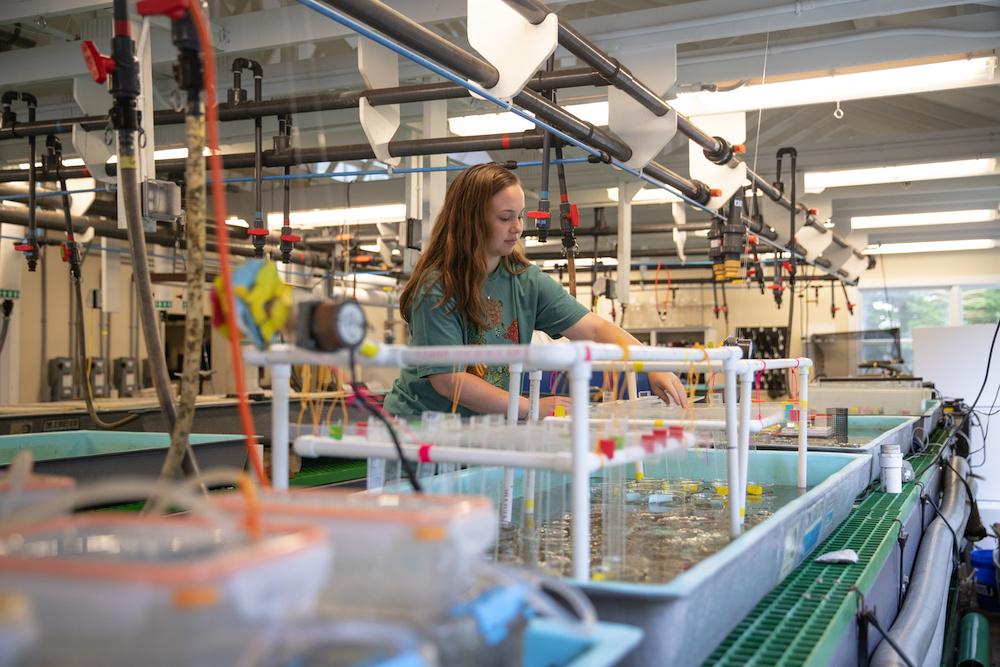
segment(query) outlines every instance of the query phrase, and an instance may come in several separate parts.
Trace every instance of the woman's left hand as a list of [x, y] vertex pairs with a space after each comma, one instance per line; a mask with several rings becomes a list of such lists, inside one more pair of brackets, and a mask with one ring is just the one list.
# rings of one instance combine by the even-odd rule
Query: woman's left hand
[[686, 407], [687, 403], [684, 388], [679, 379], [674, 373], [666, 372], [648, 372], [648, 378], [651, 390], [666, 403]]

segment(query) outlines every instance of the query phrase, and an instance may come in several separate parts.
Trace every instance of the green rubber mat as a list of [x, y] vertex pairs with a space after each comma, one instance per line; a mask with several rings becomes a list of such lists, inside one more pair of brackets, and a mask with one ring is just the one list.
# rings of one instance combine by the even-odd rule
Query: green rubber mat
[[[849, 624], [854, 623], [857, 601], [852, 586], [867, 592], [897, 543], [898, 525], [895, 519], [905, 517], [919, 501], [920, 486], [916, 480], [904, 485], [902, 493], [893, 495], [875, 491], [859, 503], [845, 521], [818, 547], [814, 553], [757, 605], [706, 660], [705, 665], [742, 665], [775, 666], [825, 665]], [[940, 428], [926, 452], [908, 459], [914, 467], [916, 479], [924, 483], [931, 477], [929, 470], [948, 434]], [[852, 549], [858, 553], [859, 562], [851, 565], [815, 563], [812, 556], [840, 549]]]
[[303, 459], [302, 468], [290, 481], [290, 487], [314, 487], [365, 479], [367, 474], [366, 460], [350, 460], [327, 458], [319, 458], [317, 459]]

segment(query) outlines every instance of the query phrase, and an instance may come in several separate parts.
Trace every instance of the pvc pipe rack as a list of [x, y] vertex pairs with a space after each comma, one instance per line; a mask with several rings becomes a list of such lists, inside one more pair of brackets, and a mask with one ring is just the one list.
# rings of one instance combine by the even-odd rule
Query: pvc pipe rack
[[[635, 463], [666, 453], [633, 446], [618, 450], [610, 460], [590, 451], [589, 381], [596, 364], [642, 362], [647, 369], [661, 365], [721, 365], [726, 380], [724, 392], [726, 420], [716, 426], [725, 431], [727, 442], [727, 481], [730, 489], [743, 489], [743, 493], [732, 495], [741, 501], [729, 503], [730, 532], [734, 537], [740, 534], [743, 522], [750, 432], [750, 389], [755, 371], [795, 368], [801, 378], [798, 487], [806, 488], [807, 405], [808, 359], [743, 360], [741, 348], [664, 348], [577, 342], [563, 345], [386, 346], [366, 346], [353, 360], [365, 367], [398, 367], [418, 365], [464, 365], [478, 363], [509, 366], [511, 387], [508, 417], [511, 424], [517, 422], [522, 373], [529, 371], [530, 416], [537, 420], [541, 370], [567, 370], [570, 381], [571, 451], [564, 453], [538, 453], [484, 448], [430, 447], [437, 462], [505, 466], [508, 470], [502, 508], [508, 520], [512, 504], [513, 468], [557, 470], [572, 473], [572, 551], [574, 579], [589, 580], [590, 526], [590, 474], [603, 467]], [[288, 489], [289, 426], [287, 409], [291, 365], [297, 363], [343, 368], [352, 362], [348, 352], [320, 353], [280, 343], [265, 351], [244, 347], [244, 359], [252, 365], [272, 367], [273, 405], [287, 407], [274, 411], [272, 426], [272, 486], [278, 491]], [[295, 448], [302, 455], [328, 455], [395, 458], [397, 454], [391, 442], [373, 442], [365, 438], [347, 437], [339, 440], [306, 434], [296, 439]], [[421, 456], [421, 445], [403, 444], [404, 456]], [[737, 403], [737, 377], [740, 381], [740, 399]]]

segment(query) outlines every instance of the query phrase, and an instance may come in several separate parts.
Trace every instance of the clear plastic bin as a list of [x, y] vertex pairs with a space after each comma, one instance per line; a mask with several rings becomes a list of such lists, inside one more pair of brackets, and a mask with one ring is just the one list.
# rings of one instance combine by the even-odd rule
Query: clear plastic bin
[[28, 652], [26, 665], [233, 665], [264, 636], [315, 610], [319, 590], [331, 569], [332, 553], [323, 531], [313, 526], [265, 526], [258, 541], [194, 517], [141, 517], [131, 514], [105, 513], [59, 518], [0, 534], [0, 589], [24, 595], [33, 604], [40, 638]]
[[53, 475], [33, 474], [28, 476], [20, 490], [15, 491], [8, 477], [0, 478], [0, 514], [25, 507], [71, 491], [75, 488], [75, 480], [69, 477]]
[[[266, 520], [309, 521], [326, 529], [336, 554], [336, 567], [322, 592], [322, 604], [334, 611], [373, 617], [418, 620], [441, 616], [475, 591], [475, 565], [497, 538], [498, 522], [491, 502], [485, 498], [420, 495], [370, 494], [321, 489], [313, 489], [280, 494], [264, 492], [260, 497], [261, 510]], [[214, 501], [226, 511], [237, 513], [245, 510], [245, 499], [238, 493], [216, 495]]]

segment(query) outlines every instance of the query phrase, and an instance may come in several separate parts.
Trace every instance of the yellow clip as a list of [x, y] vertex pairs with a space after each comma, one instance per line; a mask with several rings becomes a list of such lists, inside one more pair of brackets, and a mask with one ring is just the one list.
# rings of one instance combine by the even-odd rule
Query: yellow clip
[[742, 518], [746, 517], [745, 516], [745, 508], [741, 507], [739, 511], [739, 516]]
[[643, 370], [644, 366], [642, 362], [638, 361], [633, 363], [633, 371], [637, 372], [641, 372]]
[[635, 480], [638, 481], [642, 481], [644, 478], [644, 473], [640, 471], [637, 470], [635, 474]]
[[368, 358], [374, 358], [377, 354], [379, 349], [377, 344], [370, 341], [366, 341], [361, 344], [360, 351], [361, 356]]
[[728, 486], [724, 485], [717, 485], [715, 488], [716, 493], [721, 496], [728, 496]]
[[763, 488], [759, 485], [751, 483], [747, 485], [747, 494], [754, 496], [761, 496], [763, 493]]
[[566, 417], [566, 410], [564, 405], [558, 404], [554, 407], [554, 411], [553, 413], [555, 417]]
[[664, 426], [664, 421], [660, 419], [656, 419], [653, 423], [653, 426], [658, 428]]

